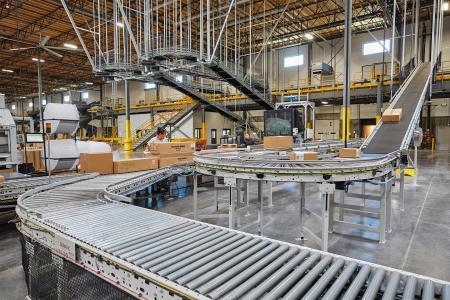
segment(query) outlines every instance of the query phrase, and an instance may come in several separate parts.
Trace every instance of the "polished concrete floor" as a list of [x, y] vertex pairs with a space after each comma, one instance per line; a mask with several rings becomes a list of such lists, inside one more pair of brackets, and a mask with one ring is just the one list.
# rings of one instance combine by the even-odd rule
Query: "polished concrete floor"
[[[415, 180], [411, 177], [406, 177], [405, 194], [405, 208], [401, 211], [397, 193], [399, 188], [398, 184], [394, 187], [393, 200], [392, 232], [387, 235], [387, 241], [384, 245], [377, 242], [378, 234], [363, 232], [357, 230], [345, 231], [340, 227], [335, 228], [338, 233], [331, 234], [329, 251], [335, 253], [445, 280], [450, 281], [450, 152], [430, 152], [424, 151], [419, 153], [420, 174]], [[273, 186], [273, 207], [264, 207], [264, 234], [268, 237], [315, 248], [319, 247], [309, 239], [304, 242], [300, 240], [298, 210], [299, 212], [299, 189], [296, 183], [283, 183]], [[23, 299], [26, 294], [26, 288], [21, 263], [21, 254], [19, 236], [12, 224], [0, 226], [0, 300]], [[258, 212], [256, 205], [256, 185], [252, 185], [250, 206], [241, 208], [238, 212], [240, 225], [245, 232], [257, 233], [256, 223]], [[189, 197], [169, 200], [160, 211], [192, 218], [192, 196]], [[214, 214], [214, 192], [207, 182], [200, 188], [199, 197], [200, 214]], [[306, 207], [316, 213], [320, 213], [320, 206], [318, 188], [316, 184], [307, 184]], [[228, 209], [228, 193], [221, 190], [219, 213], [226, 214]], [[350, 220], [377, 226], [377, 220], [356, 215], [350, 215]], [[228, 226], [228, 217], [221, 217], [201, 219], [203, 221], [224, 226]], [[311, 217], [307, 217], [305, 224], [315, 232], [320, 233], [320, 224]], [[378, 205], [368, 200], [368, 205]], [[367, 191], [376, 188], [368, 186]], [[360, 186], [352, 186], [356, 191]]]

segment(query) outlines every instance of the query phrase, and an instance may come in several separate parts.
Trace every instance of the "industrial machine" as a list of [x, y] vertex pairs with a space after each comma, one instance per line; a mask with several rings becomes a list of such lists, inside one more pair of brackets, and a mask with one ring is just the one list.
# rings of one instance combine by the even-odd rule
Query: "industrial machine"
[[305, 128], [303, 122], [303, 118], [298, 109], [291, 108], [286, 109], [281, 109], [270, 111], [264, 111], [264, 136], [287, 136], [291, 135], [300, 137], [303, 132]]
[[0, 93], [0, 167], [17, 167], [17, 145], [16, 126], [13, 118], [10, 112], [6, 107], [5, 102], [5, 95]]
[[311, 66], [312, 74], [317, 75], [329, 75], [333, 73], [333, 67], [326, 63], [322, 62], [314, 62], [316, 63], [312, 63], [312, 68]]

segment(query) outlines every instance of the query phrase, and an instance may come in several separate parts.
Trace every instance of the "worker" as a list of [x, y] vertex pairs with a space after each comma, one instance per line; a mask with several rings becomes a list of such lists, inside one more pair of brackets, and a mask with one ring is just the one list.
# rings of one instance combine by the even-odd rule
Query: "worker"
[[158, 127], [156, 136], [149, 140], [148, 144], [159, 143], [164, 143], [168, 142], [167, 138], [166, 137], [166, 133], [164, 129]]
[[245, 145], [245, 146], [249, 146], [254, 145], [254, 142], [252, 138], [251, 138], [249, 133], [245, 133], [244, 136], [244, 141], [243, 141]]

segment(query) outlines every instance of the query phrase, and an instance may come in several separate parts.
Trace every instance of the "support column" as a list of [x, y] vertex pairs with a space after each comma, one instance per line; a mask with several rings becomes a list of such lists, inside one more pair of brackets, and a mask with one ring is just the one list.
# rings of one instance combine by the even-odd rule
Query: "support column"
[[218, 190], [219, 192], [218, 187], [218, 177], [216, 176], [214, 176], [214, 193], [215, 207], [217, 212], [219, 207], [218, 200], [219, 197]]
[[328, 242], [330, 219], [330, 214], [334, 213], [330, 207], [330, 202], [331, 202], [335, 192], [335, 185], [330, 183], [323, 183], [319, 185], [319, 190], [321, 194], [322, 201], [321, 202], [321, 208], [322, 212], [321, 217], [322, 225], [321, 232], [322, 234], [321, 239], [321, 243], [322, 243], [321, 247], [323, 251], [328, 251]]
[[304, 218], [305, 201], [306, 197], [305, 192], [305, 187], [306, 183], [304, 182], [300, 182], [299, 190], [300, 196], [299, 214], [300, 232], [300, 239], [303, 240], [304, 238]]
[[387, 178], [385, 175], [382, 179], [383, 184], [381, 185], [382, 191], [380, 202], [380, 208], [379, 229], [379, 243], [383, 243], [382, 244], [386, 242], [386, 211], [387, 191]]
[[230, 229], [234, 229], [235, 227], [235, 202], [233, 198], [233, 187], [231, 186], [229, 186], [229, 227]]
[[405, 175], [404, 170], [405, 166], [403, 165], [401, 165], [400, 168], [400, 190], [399, 194], [400, 198], [400, 207], [401, 211], [404, 211], [405, 207], [404, 206], [404, 181]]
[[202, 140], [206, 140], [207, 139], [206, 130], [206, 115], [205, 108], [202, 104], [201, 115], [202, 116], [201, 123], [201, 138]]
[[262, 236], [263, 236], [264, 217], [264, 212], [263, 207], [264, 209], [263, 202], [263, 182], [262, 180], [258, 180], [258, 200], [260, 205], [259, 222], [259, 229], [258, 227], [259, 235]]
[[124, 151], [132, 151], [131, 131], [130, 110], [130, 95], [129, 91], [128, 80], [125, 80], [124, 83], [125, 91], [126, 119], [125, 123], [126, 129], [126, 133], [124, 145]]
[[193, 211], [194, 217], [193, 215], [194, 220], [197, 220], [198, 218], [198, 181], [197, 174], [194, 174], [193, 177], [193, 207], [194, 213]]
[[273, 193], [272, 188], [273, 190], [273, 185], [272, 181], [269, 181], [267, 182], [268, 186], [268, 207], [272, 207], [273, 205]]
[[376, 115], [376, 123], [377, 123], [381, 120], [381, 116], [383, 99], [383, 83], [380, 78], [380, 80], [377, 83], [377, 90]]
[[345, 12], [344, 44], [344, 81], [343, 94], [342, 117], [342, 139], [344, 143], [344, 147], [347, 147], [347, 144], [350, 132], [350, 87], [351, 83], [350, 79], [351, 73], [351, 62], [350, 58], [351, 50], [351, 38], [352, 30], [351, 32], [352, 22], [352, 0], [344, 0]]

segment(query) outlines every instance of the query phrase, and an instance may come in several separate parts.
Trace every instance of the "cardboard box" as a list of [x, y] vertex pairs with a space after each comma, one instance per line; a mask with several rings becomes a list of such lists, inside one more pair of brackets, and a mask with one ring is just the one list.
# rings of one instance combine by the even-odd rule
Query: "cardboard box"
[[153, 157], [148, 157], [150, 158], [137, 158], [125, 159], [117, 160], [113, 161], [113, 169], [115, 174], [133, 172], [148, 170], [157, 169], [158, 167], [158, 159]]
[[0, 173], [12, 173], [13, 172], [13, 168], [3, 168], [5, 169], [0, 169]]
[[301, 152], [303, 151], [294, 151], [290, 153], [290, 160], [317, 160], [319, 159], [318, 154], [317, 152], [307, 151]]
[[360, 149], [358, 148], [341, 148], [339, 151], [339, 157], [344, 158], [356, 158], [360, 157]]
[[4, 183], [5, 179], [5, 177], [0, 175], [0, 185], [2, 185]]
[[27, 147], [27, 151], [23, 150], [22, 153], [22, 162], [25, 163], [31, 163], [33, 166], [35, 170], [41, 170], [45, 168], [41, 158], [41, 149], [28, 149]]
[[186, 156], [170, 157], [160, 157], [159, 160], [159, 168], [163, 168], [171, 165], [184, 164], [188, 163], [192, 163], [193, 161], [194, 156], [192, 155], [184, 155]]
[[396, 123], [400, 121], [402, 116], [402, 109], [400, 108], [393, 109], [389, 108], [383, 112], [382, 119], [382, 121], [386, 123]]
[[172, 157], [191, 154], [195, 152], [195, 143], [191, 142], [171, 142], [169, 143], [156, 143], [148, 144], [147, 149], [150, 154], [156, 156]]
[[237, 144], [223, 144], [221, 145], [220, 145], [216, 148], [221, 149], [236, 148], [237, 148]]
[[79, 169], [81, 173], [98, 173], [102, 175], [111, 174], [113, 173], [113, 156], [112, 151], [108, 153], [81, 153], [80, 158]]
[[263, 141], [265, 150], [266, 149], [281, 149], [292, 148], [293, 144], [293, 137], [291, 136], [266, 136], [268, 137], [264, 137]]

